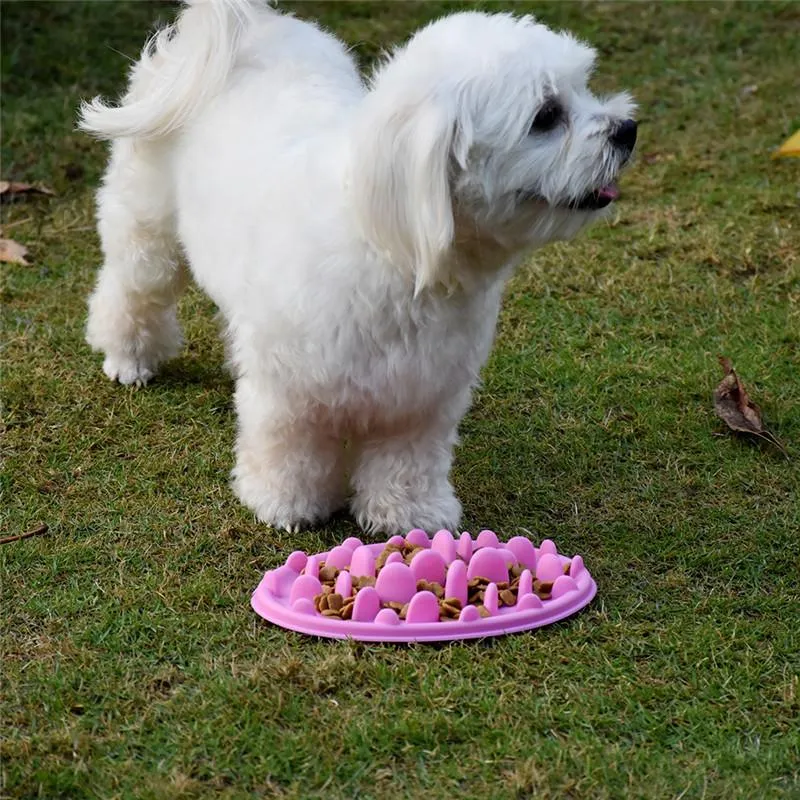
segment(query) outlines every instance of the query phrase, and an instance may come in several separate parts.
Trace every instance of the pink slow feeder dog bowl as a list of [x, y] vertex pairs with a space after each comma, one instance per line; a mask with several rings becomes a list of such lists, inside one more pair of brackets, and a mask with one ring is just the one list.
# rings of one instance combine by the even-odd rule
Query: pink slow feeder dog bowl
[[354, 536], [328, 552], [312, 555], [297, 550], [289, 555], [284, 565], [267, 572], [252, 596], [251, 605], [260, 616], [284, 628], [322, 637], [382, 642], [444, 641], [494, 636], [537, 628], [565, 618], [582, 609], [593, 599], [598, 588], [579, 555], [569, 558], [558, 553], [554, 542], [545, 539], [538, 548], [526, 537], [517, 536], [502, 544], [495, 533], [485, 529], [474, 539], [466, 531], [457, 538], [444, 529], [429, 538], [426, 532], [415, 528], [404, 537], [396, 535], [384, 543], [364, 544]]

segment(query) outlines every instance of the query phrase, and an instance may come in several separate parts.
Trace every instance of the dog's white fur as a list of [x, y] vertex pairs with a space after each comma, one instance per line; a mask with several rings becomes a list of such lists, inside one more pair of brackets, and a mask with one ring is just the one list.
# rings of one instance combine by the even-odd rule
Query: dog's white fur
[[[222, 310], [235, 371], [238, 429], [233, 486], [241, 500], [267, 523], [292, 529], [324, 519], [345, 502], [348, 474], [353, 492], [351, 509], [364, 529], [391, 532], [457, 526], [462, 509], [448, 479], [458, 427], [491, 346], [504, 283], [526, 251], [574, 235], [599, 212], [570, 209], [567, 204], [612, 181], [625, 159], [609, 141], [610, 132], [633, 111], [627, 94], [599, 100], [586, 89], [594, 52], [566, 34], [555, 34], [528, 17], [472, 12], [455, 14], [428, 25], [382, 64], [365, 87], [345, 46], [313, 25], [279, 13], [255, 0], [193, 0], [173, 27], [153, 39], [132, 72], [129, 92], [115, 109], [96, 100], [83, 107], [81, 127], [113, 142], [109, 167], [97, 199], [105, 263], [90, 301], [87, 340], [105, 354], [104, 373], [124, 384], [145, 383], [182, 347], [175, 305], [187, 276], [180, 256], [185, 253], [193, 276]], [[566, 117], [554, 130], [531, 133], [532, 120], [547, 98], [558, 96]]]

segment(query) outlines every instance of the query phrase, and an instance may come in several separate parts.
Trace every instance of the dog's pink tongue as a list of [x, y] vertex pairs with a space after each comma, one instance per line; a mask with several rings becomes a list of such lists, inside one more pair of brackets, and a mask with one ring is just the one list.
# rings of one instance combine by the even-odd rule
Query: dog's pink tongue
[[609, 202], [614, 201], [619, 198], [619, 191], [616, 185], [612, 184], [601, 187], [598, 193], [601, 198], [608, 199]]

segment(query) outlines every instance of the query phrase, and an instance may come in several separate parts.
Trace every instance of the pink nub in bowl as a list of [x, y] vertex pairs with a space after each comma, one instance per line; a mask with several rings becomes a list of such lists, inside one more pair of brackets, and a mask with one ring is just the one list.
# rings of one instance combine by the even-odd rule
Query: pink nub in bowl
[[[572, 615], [590, 603], [598, 589], [581, 556], [567, 557], [558, 553], [555, 544], [547, 538], [537, 548], [527, 537], [517, 536], [503, 543], [493, 531], [483, 530], [474, 539], [467, 533], [455, 534], [442, 530], [431, 536], [416, 528], [405, 537], [394, 536], [385, 543], [364, 544], [353, 536], [328, 552], [308, 555], [299, 550], [290, 554], [284, 564], [266, 573], [252, 596], [251, 605], [260, 616], [277, 625], [306, 634], [332, 638], [395, 642], [443, 641], [494, 636], [542, 627]], [[336, 608], [325, 608], [325, 594], [335, 594]]]

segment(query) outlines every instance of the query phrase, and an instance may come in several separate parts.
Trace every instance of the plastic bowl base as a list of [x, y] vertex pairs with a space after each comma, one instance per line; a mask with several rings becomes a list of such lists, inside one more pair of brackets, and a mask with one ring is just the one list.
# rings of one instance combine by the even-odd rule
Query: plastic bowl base
[[[554, 542], [545, 539], [538, 548], [526, 537], [516, 537], [501, 543], [493, 532], [486, 529], [473, 539], [468, 532], [456, 537], [444, 529], [431, 537], [417, 528], [404, 537], [396, 536], [383, 543], [365, 544], [353, 537], [328, 552], [310, 555], [295, 550], [283, 565], [266, 573], [252, 596], [251, 605], [260, 616], [275, 624], [302, 633], [324, 637], [379, 642], [410, 642], [443, 641], [487, 637], [528, 630], [547, 625], [572, 615], [590, 603], [597, 591], [596, 584], [579, 555], [569, 558], [558, 553]], [[333, 611], [325, 615], [318, 610], [322, 593], [336, 594], [350, 606], [346, 620]], [[451, 618], [443, 619], [442, 597], [450, 599]], [[480, 603], [469, 601], [479, 590]]]

